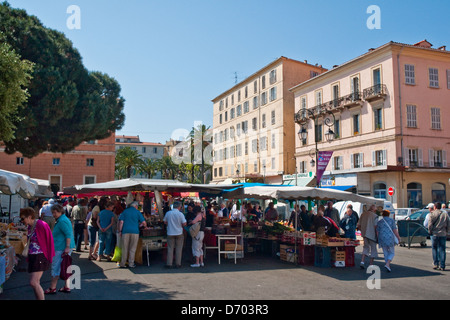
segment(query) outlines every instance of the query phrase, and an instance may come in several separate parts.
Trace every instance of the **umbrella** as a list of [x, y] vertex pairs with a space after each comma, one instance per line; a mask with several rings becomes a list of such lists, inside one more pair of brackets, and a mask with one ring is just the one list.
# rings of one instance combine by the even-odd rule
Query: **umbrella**
[[23, 198], [30, 199], [34, 196], [38, 189], [38, 184], [27, 176], [25, 175], [0, 169], [0, 191], [5, 194], [9, 195], [18, 194]]
[[384, 200], [371, 197], [362, 196], [360, 195], [345, 191], [310, 187], [282, 186], [284, 187], [275, 186], [271, 187], [267, 186], [257, 186], [253, 187], [245, 187], [231, 191], [225, 194], [224, 197], [231, 198], [238, 198], [243, 199], [247, 198], [264, 199], [302, 200], [308, 200], [312, 199], [319, 200], [348, 200], [356, 202], [360, 202], [368, 204], [383, 205]]

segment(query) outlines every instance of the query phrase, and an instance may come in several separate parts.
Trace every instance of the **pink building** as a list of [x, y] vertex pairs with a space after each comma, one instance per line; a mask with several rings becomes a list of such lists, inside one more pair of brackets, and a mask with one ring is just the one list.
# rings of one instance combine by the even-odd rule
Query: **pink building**
[[[450, 54], [444, 46], [436, 49], [426, 40], [413, 45], [391, 42], [381, 46], [296, 86], [290, 90], [295, 94], [295, 111], [296, 133], [302, 130], [308, 134], [305, 141], [296, 136], [296, 170], [301, 173], [315, 172], [316, 168], [311, 166], [311, 161], [315, 156], [315, 144], [320, 151], [333, 151], [333, 155], [321, 181], [321, 185], [350, 190], [358, 193], [392, 200], [395, 207], [421, 207], [432, 201], [448, 202], [450, 170], [447, 161], [447, 154], [450, 149]], [[388, 196], [387, 190], [390, 186], [396, 189], [393, 197]], [[333, 133], [331, 141], [326, 140], [331, 136], [326, 134], [331, 129]], [[326, 119], [331, 120], [332, 126], [328, 127]]]

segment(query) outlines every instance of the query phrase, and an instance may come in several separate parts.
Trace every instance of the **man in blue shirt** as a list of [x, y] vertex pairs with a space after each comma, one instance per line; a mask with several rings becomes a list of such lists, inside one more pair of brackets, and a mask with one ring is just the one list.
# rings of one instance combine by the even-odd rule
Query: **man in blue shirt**
[[124, 268], [127, 261], [130, 268], [135, 268], [134, 258], [135, 260], [135, 254], [139, 238], [139, 230], [140, 226], [146, 227], [146, 223], [142, 213], [138, 209], [138, 202], [134, 200], [129, 206], [129, 207], [122, 212], [119, 218], [119, 233], [121, 237], [122, 241], [122, 254], [121, 261], [118, 267]]

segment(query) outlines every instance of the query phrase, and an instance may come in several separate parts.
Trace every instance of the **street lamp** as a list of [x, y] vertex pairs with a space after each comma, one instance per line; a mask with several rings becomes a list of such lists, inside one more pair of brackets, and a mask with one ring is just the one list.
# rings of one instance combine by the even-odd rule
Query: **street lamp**
[[[315, 150], [310, 150], [310, 155], [312, 159], [310, 162], [311, 167], [315, 167], [316, 163], [318, 163], [318, 152], [319, 154], [318, 145], [318, 139], [316, 130], [318, 118], [321, 116], [324, 116], [324, 123], [328, 128], [328, 129], [325, 135], [327, 141], [332, 142], [335, 137], [335, 133], [331, 128], [336, 122], [334, 114], [330, 111], [327, 110], [322, 112], [318, 111], [316, 115], [313, 110], [307, 109], [301, 109], [302, 115], [301, 117], [297, 117], [298, 113], [295, 118], [297, 123], [301, 125], [301, 129], [297, 133], [300, 140], [302, 141], [307, 139], [308, 133], [305, 126], [303, 125], [306, 121], [306, 113], [308, 113], [310, 117], [313, 121], [315, 134]], [[316, 181], [316, 186], [320, 187], [319, 181]], [[331, 117], [325, 117], [325, 113], [331, 115]], [[317, 166], [316, 168], [316, 178], [317, 176]]]

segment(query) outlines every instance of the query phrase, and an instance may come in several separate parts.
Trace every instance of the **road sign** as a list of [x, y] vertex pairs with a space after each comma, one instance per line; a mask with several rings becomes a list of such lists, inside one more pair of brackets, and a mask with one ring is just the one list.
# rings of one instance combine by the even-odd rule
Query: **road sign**
[[395, 192], [395, 189], [393, 187], [389, 187], [388, 190], [388, 194], [389, 196], [393, 196]]

